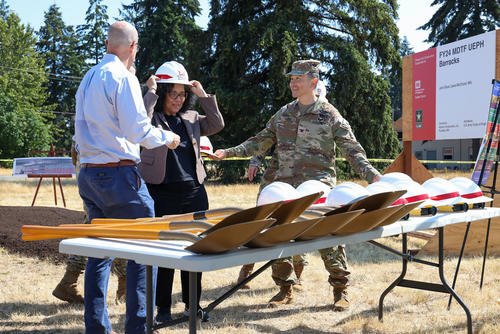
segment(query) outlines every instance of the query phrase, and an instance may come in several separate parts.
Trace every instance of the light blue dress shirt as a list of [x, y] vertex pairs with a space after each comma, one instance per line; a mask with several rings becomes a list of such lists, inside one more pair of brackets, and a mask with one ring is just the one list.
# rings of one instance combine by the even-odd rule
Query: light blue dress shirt
[[93, 163], [100, 164], [129, 159], [136, 162], [140, 162], [140, 145], [149, 149], [172, 143], [174, 133], [152, 126], [144, 105], [138, 80], [135, 75], [131, 74], [117, 56], [106, 53], [101, 62], [88, 71], [82, 80], [76, 94], [75, 138], [81, 163]]

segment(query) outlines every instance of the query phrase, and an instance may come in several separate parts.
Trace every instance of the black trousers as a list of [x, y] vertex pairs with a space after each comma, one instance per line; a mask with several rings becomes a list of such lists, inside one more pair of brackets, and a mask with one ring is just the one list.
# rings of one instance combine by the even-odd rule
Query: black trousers
[[[182, 182], [156, 185], [148, 184], [148, 189], [154, 201], [155, 213], [157, 217], [165, 215], [186, 213], [198, 211], [208, 210], [208, 197], [204, 185], [200, 184], [196, 181], [186, 181]], [[169, 268], [162, 268], [158, 268], [156, 292], [156, 306], [170, 309], [172, 302], [172, 290], [174, 274], [174, 270]], [[189, 304], [189, 273], [185, 271], [181, 271], [182, 300], [187, 307]], [[197, 302], [199, 306], [201, 295], [201, 279], [202, 275], [201, 272], [197, 274]]]

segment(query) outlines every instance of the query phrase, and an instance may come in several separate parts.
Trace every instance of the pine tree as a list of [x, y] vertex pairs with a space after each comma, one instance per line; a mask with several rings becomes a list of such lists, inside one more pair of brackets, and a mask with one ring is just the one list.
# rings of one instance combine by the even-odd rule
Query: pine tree
[[449, 43], [486, 32], [494, 30], [500, 26], [500, 3], [496, 0], [434, 0], [430, 6], [441, 5], [429, 21], [418, 29], [430, 30], [429, 35], [426, 42], [434, 43], [433, 46], [436, 46]]
[[81, 42], [80, 45], [80, 52], [84, 53], [88, 61], [93, 65], [98, 63], [106, 51], [105, 42], [109, 25], [108, 21], [109, 17], [107, 13], [107, 5], [102, 4], [103, 0], [89, 0], [89, 6], [86, 12], [85, 21], [86, 23], [77, 27], [77, 32], [80, 37]]
[[10, 13], [10, 9], [7, 3], [6, 4], [6, 0], [1, 0], [0, 3], [0, 18], [6, 20], [7, 20], [8, 16]]
[[45, 61], [45, 69], [49, 76], [49, 81], [47, 85], [47, 89], [49, 96], [47, 103], [47, 108], [53, 109], [55, 114], [54, 123], [54, 137], [56, 141], [56, 147], [62, 149], [69, 149], [73, 132], [73, 120], [75, 101], [74, 96], [84, 69], [85, 60], [85, 56], [79, 52], [79, 40], [73, 26], [66, 26], [63, 21], [61, 12], [57, 5], [51, 5], [44, 16], [44, 23], [40, 28], [38, 32], [39, 39], [37, 45], [37, 51], [41, 54]]
[[165, 61], [175, 60], [183, 64], [191, 75], [190, 67], [187, 61], [193, 39], [198, 34], [200, 29], [196, 24], [194, 19], [200, 12], [199, 0], [180, 0], [176, 1], [154, 0], [141, 0], [136, 1], [129, 5], [124, 5], [120, 13], [121, 18], [134, 24], [139, 34], [139, 40], [140, 48], [137, 55], [136, 60], [137, 75], [141, 81], [146, 80]]
[[0, 17], [0, 142], [0, 158], [26, 157], [30, 150], [47, 150], [51, 139], [50, 132], [51, 127], [41, 112], [47, 96], [44, 89], [44, 84], [48, 81], [43, 66], [43, 60], [35, 51], [36, 39], [33, 29], [22, 24], [19, 17], [12, 12], [5, 17]]
[[397, 6], [395, 1], [381, 1], [371, 0], [355, 2], [316, 0], [272, 0], [262, 1], [212, 0], [208, 31], [211, 44], [209, 57], [204, 69], [209, 75], [210, 89], [217, 93], [227, 126], [218, 139], [224, 146], [237, 144], [263, 128], [267, 119], [282, 105], [291, 100], [285, 73], [289, 71], [293, 60], [313, 58], [322, 61], [322, 78], [327, 86], [329, 99], [349, 121], [369, 157], [394, 157], [400, 147], [392, 127], [392, 112], [389, 94], [389, 73], [396, 71], [400, 64], [398, 31], [395, 22]]

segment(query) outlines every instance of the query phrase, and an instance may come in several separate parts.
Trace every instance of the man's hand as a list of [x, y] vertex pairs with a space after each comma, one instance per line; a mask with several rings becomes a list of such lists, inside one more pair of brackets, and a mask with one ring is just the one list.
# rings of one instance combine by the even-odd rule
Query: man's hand
[[381, 175], [379, 174], [377, 175], [375, 175], [372, 180], [372, 183], [380, 181], [381, 177]]
[[247, 173], [249, 181], [253, 181], [253, 180], [257, 174], [259, 168], [256, 166], [250, 165], [248, 168]]
[[213, 159], [216, 160], [222, 160], [226, 158], [227, 156], [227, 154], [225, 150], [223, 149], [219, 149], [213, 154], [217, 157]]
[[174, 133], [172, 133], [173, 135], [173, 139], [171, 143], [166, 145], [168, 148], [173, 150], [173, 149], [177, 148], [180, 143], [180, 136]]

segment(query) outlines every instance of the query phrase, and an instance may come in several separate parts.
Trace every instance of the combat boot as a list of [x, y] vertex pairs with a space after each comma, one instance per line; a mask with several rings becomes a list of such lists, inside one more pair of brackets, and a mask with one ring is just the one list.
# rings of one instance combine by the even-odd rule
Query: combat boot
[[82, 295], [78, 292], [77, 285], [77, 281], [82, 271], [72, 271], [66, 270], [66, 271], [63, 277], [52, 293], [53, 296], [63, 301], [71, 303], [83, 303], [84, 299]]
[[[249, 276], [250, 276], [253, 270], [254, 266], [254, 264], [246, 264], [241, 267], [239, 275], [237, 280], [237, 284], [241, 283], [241, 282]], [[242, 286], [241, 285], [241, 289], [250, 289], [250, 287], [249, 283], [247, 283]]]
[[334, 292], [333, 290], [334, 297], [333, 310], [339, 312], [343, 311], [349, 308], [349, 302], [347, 298], [347, 291], [345, 287], [339, 287], [341, 288], [334, 287]]
[[286, 285], [284, 286], [280, 286], [280, 292], [270, 299], [268, 306], [268, 307], [272, 308], [276, 308], [282, 305], [288, 304], [292, 304], [294, 299], [293, 294], [292, 286], [290, 285]]
[[116, 292], [115, 302], [118, 304], [119, 303], [124, 303], [126, 299], [126, 276], [118, 276], [118, 284]]
[[297, 278], [297, 284], [296, 282], [293, 286], [293, 289], [298, 292], [301, 292], [305, 289], [304, 288], [302, 284], [301, 276], [304, 268], [304, 265], [302, 264], [294, 264], [294, 271]]

